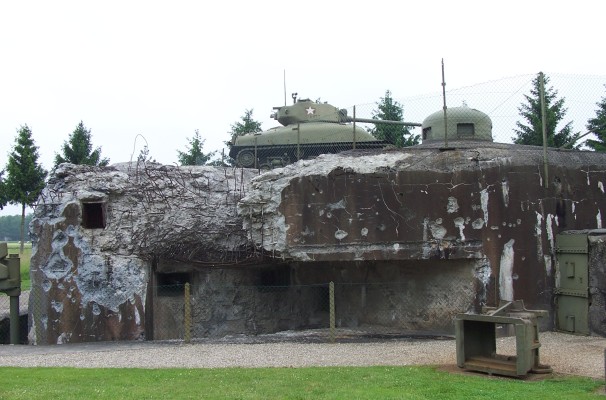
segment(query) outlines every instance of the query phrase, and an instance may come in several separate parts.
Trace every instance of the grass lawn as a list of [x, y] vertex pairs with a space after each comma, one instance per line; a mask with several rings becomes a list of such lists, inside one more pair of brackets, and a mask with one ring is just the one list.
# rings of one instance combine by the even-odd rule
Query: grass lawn
[[267, 368], [251, 369], [239, 368], [217, 369], [85, 369], [63, 368], [7, 368], [0, 368], [0, 374], [3, 378], [0, 387], [0, 399], [199, 399], [436, 399], [578, 399], [603, 398], [595, 392], [604, 382], [587, 378], [569, 377], [529, 381], [473, 375], [453, 374], [430, 367], [326, 367], [304, 368]]

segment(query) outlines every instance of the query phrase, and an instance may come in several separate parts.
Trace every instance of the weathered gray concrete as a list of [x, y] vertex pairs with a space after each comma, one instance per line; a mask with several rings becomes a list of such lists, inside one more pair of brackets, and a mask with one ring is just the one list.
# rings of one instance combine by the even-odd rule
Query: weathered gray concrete
[[217, 263], [236, 263], [248, 257], [248, 242], [235, 208], [236, 202], [246, 193], [246, 185], [255, 172], [211, 167], [178, 167], [144, 163], [125, 163], [103, 168], [62, 164], [55, 172], [41, 196], [30, 231], [33, 243], [31, 264], [30, 339], [31, 343], [58, 343], [82, 341], [138, 339], [144, 337], [147, 297], [153, 266], [163, 259], [195, 261]]
[[[603, 223], [602, 210], [606, 209], [606, 198], [603, 185], [606, 180], [606, 153], [548, 150], [549, 171], [546, 179], [543, 167], [543, 148], [482, 142], [450, 142], [450, 148], [442, 149], [439, 143], [392, 151], [357, 152], [325, 155], [261, 175], [253, 180], [251, 192], [237, 204], [247, 229], [255, 242], [269, 252], [285, 259], [304, 262], [333, 261], [361, 262], [379, 260], [446, 260], [463, 259], [484, 265], [476, 276], [477, 307], [486, 301], [494, 305], [500, 300], [523, 299], [529, 308], [552, 310], [555, 267], [554, 235], [564, 230], [601, 228]], [[547, 329], [552, 326], [553, 318], [545, 322]]]
[[606, 337], [606, 230], [599, 232], [595, 232], [588, 236], [589, 244], [589, 312], [588, 316], [589, 328], [592, 334], [594, 334]]
[[[182, 337], [184, 298], [159, 292], [158, 285], [186, 281], [192, 285], [194, 332], [201, 337], [239, 333], [256, 334], [327, 326], [326, 291], [312, 285], [342, 284], [336, 295], [338, 327], [379, 326], [405, 330], [452, 331], [451, 317], [461, 311], [478, 311], [483, 304], [494, 305], [500, 300], [522, 299], [528, 308], [554, 310], [553, 295], [556, 270], [554, 236], [565, 230], [602, 228], [605, 207], [606, 153], [549, 150], [549, 178], [544, 177], [542, 148], [478, 142], [452, 142], [446, 150], [437, 143], [399, 150], [362, 151], [323, 156], [264, 173], [243, 169], [124, 164], [101, 168], [64, 165], [57, 170], [43, 194], [33, 222], [32, 290], [30, 305], [30, 338], [33, 343], [54, 343]], [[553, 318], [547, 318], [541, 329], [553, 327]], [[268, 279], [273, 289], [262, 288]]]

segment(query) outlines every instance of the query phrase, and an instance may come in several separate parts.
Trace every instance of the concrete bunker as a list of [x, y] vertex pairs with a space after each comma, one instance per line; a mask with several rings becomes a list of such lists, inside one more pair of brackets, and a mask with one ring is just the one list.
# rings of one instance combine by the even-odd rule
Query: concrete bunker
[[[97, 167], [61, 165], [43, 192], [30, 230], [34, 240], [29, 332], [31, 344], [103, 340], [166, 339], [183, 338], [184, 284], [190, 284], [194, 337], [216, 337], [234, 334], [256, 334], [327, 327], [327, 284], [335, 283], [336, 327], [360, 331], [454, 333], [452, 316], [463, 311], [479, 311], [484, 305], [497, 305], [501, 301], [523, 300], [530, 309], [546, 309], [551, 314], [541, 322], [540, 330], [555, 328], [554, 291], [558, 272], [556, 235], [564, 231], [602, 228], [606, 198], [604, 190], [606, 154], [548, 149], [549, 178], [543, 175], [543, 148], [492, 143], [490, 120], [477, 111], [473, 130], [463, 118], [440, 132], [439, 118], [430, 119], [431, 135], [415, 148], [356, 151], [327, 155], [259, 174], [258, 170], [212, 167], [177, 167], [146, 163]], [[596, 332], [603, 332], [606, 310], [595, 310]], [[448, 133], [449, 148], [442, 148], [441, 138]]]

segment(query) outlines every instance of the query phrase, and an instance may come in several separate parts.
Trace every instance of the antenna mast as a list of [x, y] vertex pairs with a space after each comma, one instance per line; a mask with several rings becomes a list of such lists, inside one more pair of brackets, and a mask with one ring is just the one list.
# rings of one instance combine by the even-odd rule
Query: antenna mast
[[445, 147], [448, 147], [448, 140], [447, 135], [448, 137], [447, 126], [447, 108], [446, 104], [445, 87], [446, 86], [445, 79], [444, 65], [444, 61], [442, 58], [442, 80], [443, 108], [444, 118], [445, 140]]
[[284, 104], [286, 107], [287, 103], [286, 86], [286, 73], [284, 68], [283, 75], [283, 81], [284, 99]]

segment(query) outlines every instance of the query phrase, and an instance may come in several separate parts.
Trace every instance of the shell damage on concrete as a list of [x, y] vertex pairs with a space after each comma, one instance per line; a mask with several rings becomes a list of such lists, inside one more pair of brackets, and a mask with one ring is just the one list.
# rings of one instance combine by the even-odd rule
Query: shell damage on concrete
[[[448, 150], [440, 149], [438, 144], [384, 152], [353, 152], [322, 156], [266, 173], [252, 180], [251, 192], [237, 205], [253, 241], [279, 257], [299, 261], [352, 261], [442, 259], [469, 259], [484, 260], [477, 277], [490, 300], [524, 298], [528, 305], [551, 309], [552, 266], [555, 262], [554, 234], [567, 229], [593, 229], [601, 227], [601, 211], [606, 205], [606, 199], [599, 183], [606, 179], [606, 155], [590, 152], [548, 150], [549, 185], [544, 185], [542, 147], [489, 143], [453, 142]], [[485, 278], [487, 270], [495, 274], [493, 280]]]
[[236, 263], [248, 257], [248, 242], [234, 205], [244, 194], [253, 172], [209, 167], [181, 167], [128, 163], [104, 167], [79, 166], [63, 164], [56, 170], [40, 198], [30, 230], [33, 238], [32, 261], [32, 297], [36, 301], [30, 303], [30, 342], [57, 343], [72, 341], [135, 339], [143, 335], [146, 298], [150, 268], [155, 261], [164, 259], [222, 263]]
[[[523, 299], [529, 308], [553, 309], [551, 296], [556, 278], [554, 236], [563, 230], [600, 228], [606, 200], [601, 182], [606, 181], [606, 155], [588, 152], [548, 150], [549, 177], [545, 178], [541, 147], [453, 141], [447, 150], [436, 143], [398, 150], [358, 151], [323, 156], [259, 174], [257, 170], [227, 168], [121, 164], [105, 168], [62, 165], [55, 172], [40, 199], [31, 228], [33, 242], [31, 299], [30, 334], [31, 342], [46, 343], [140, 338], [146, 331], [151, 279], [164, 268], [195, 273], [200, 293], [221, 293], [209, 276], [253, 282], [258, 278], [247, 266], [266, 266], [274, 259], [290, 266], [290, 277], [303, 284], [335, 280], [373, 283], [399, 281], [407, 291], [376, 290], [373, 299], [388, 299], [381, 317], [353, 307], [372, 293], [352, 289], [344, 297], [351, 312], [343, 324], [354, 324], [366, 319], [388, 324], [400, 318], [411, 329], [445, 328], [452, 313], [498, 302], [499, 298]], [[212, 309], [195, 309], [215, 325], [200, 330], [229, 333], [229, 326], [248, 326], [249, 311], [244, 309], [256, 293], [240, 299], [236, 308], [224, 294], [217, 302], [217, 309], [234, 311], [223, 327]], [[426, 299], [426, 307], [415, 311], [406, 307], [417, 295]], [[168, 313], [181, 308], [180, 302], [158, 304]], [[454, 304], [447, 294], [463, 293]], [[303, 303], [296, 308], [301, 315], [309, 311]], [[272, 302], [285, 303], [278, 293]]]

